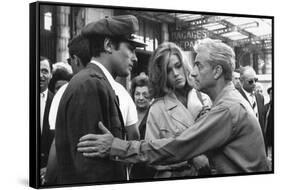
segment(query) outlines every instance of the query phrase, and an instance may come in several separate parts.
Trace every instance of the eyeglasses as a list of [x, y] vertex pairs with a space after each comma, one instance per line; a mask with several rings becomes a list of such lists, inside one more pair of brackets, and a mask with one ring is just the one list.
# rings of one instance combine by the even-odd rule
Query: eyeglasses
[[251, 79], [247, 81], [249, 85], [250, 84], [251, 86], [255, 81], [255, 84], [258, 80], [258, 78], [253, 78], [255, 79]]

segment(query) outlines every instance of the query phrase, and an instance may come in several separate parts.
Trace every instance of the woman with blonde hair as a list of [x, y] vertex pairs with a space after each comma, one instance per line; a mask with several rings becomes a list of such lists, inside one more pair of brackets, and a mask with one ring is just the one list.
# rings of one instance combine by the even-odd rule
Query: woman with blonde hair
[[[181, 134], [185, 129], [190, 127], [199, 116], [206, 103], [210, 100], [195, 90], [194, 90], [191, 83], [190, 72], [192, 68], [190, 64], [188, 64], [187, 60], [182, 51], [177, 45], [171, 42], [165, 42], [159, 46], [151, 56], [149, 64], [149, 70], [150, 90], [151, 96], [155, 99], [149, 110], [146, 126], [145, 140], [149, 140], [172, 137]], [[163, 165], [153, 166], [157, 171], [155, 178], [181, 177], [184, 176], [197, 176], [199, 171], [205, 170], [209, 171], [209, 163], [208, 159], [205, 155], [201, 155], [189, 160], [171, 165]]]

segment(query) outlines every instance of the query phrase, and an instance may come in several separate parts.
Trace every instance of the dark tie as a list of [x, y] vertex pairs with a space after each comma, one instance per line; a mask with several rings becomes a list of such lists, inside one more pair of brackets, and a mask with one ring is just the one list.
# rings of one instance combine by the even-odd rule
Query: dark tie
[[118, 105], [119, 107], [120, 105], [119, 98], [116, 94], [116, 98]]
[[271, 109], [271, 103], [269, 103], [269, 107], [266, 113], [265, 126], [265, 130], [263, 131], [267, 132], [267, 128], [269, 116]]
[[256, 103], [255, 96], [254, 94], [251, 94], [253, 102], [252, 107], [256, 116], [257, 118], [258, 116], [258, 112]]
[[255, 111], [256, 103], [256, 102], [255, 99], [252, 106]]

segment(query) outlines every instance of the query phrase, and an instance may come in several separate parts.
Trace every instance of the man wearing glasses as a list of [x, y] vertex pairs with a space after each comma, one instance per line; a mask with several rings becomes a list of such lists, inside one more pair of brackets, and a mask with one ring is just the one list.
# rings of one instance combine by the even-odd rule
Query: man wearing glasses
[[262, 129], [263, 135], [264, 133], [264, 124], [265, 120], [264, 109], [264, 100], [263, 96], [255, 92], [256, 83], [258, 80], [256, 73], [253, 68], [249, 66], [245, 66], [240, 69], [240, 74], [241, 88], [238, 88], [239, 91], [244, 98], [249, 102], [253, 109], [255, 114], [259, 121], [260, 125]]

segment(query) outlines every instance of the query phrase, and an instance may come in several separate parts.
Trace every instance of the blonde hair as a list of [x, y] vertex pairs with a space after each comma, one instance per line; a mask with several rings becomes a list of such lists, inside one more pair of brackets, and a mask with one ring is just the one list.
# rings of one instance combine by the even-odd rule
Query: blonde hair
[[167, 86], [167, 68], [169, 61], [170, 55], [174, 55], [178, 56], [179, 59], [182, 64], [186, 75], [188, 86], [190, 81], [190, 76], [191, 70], [192, 68], [190, 63], [188, 63], [187, 59], [180, 47], [175, 44], [176, 43], [168, 42], [164, 42], [155, 50], [150, 59], [149, 64], [149, 72], [150, 92], [152, 97], [155, 98], [163, 97], [164, 96], [172, 90], [174, 90]]

